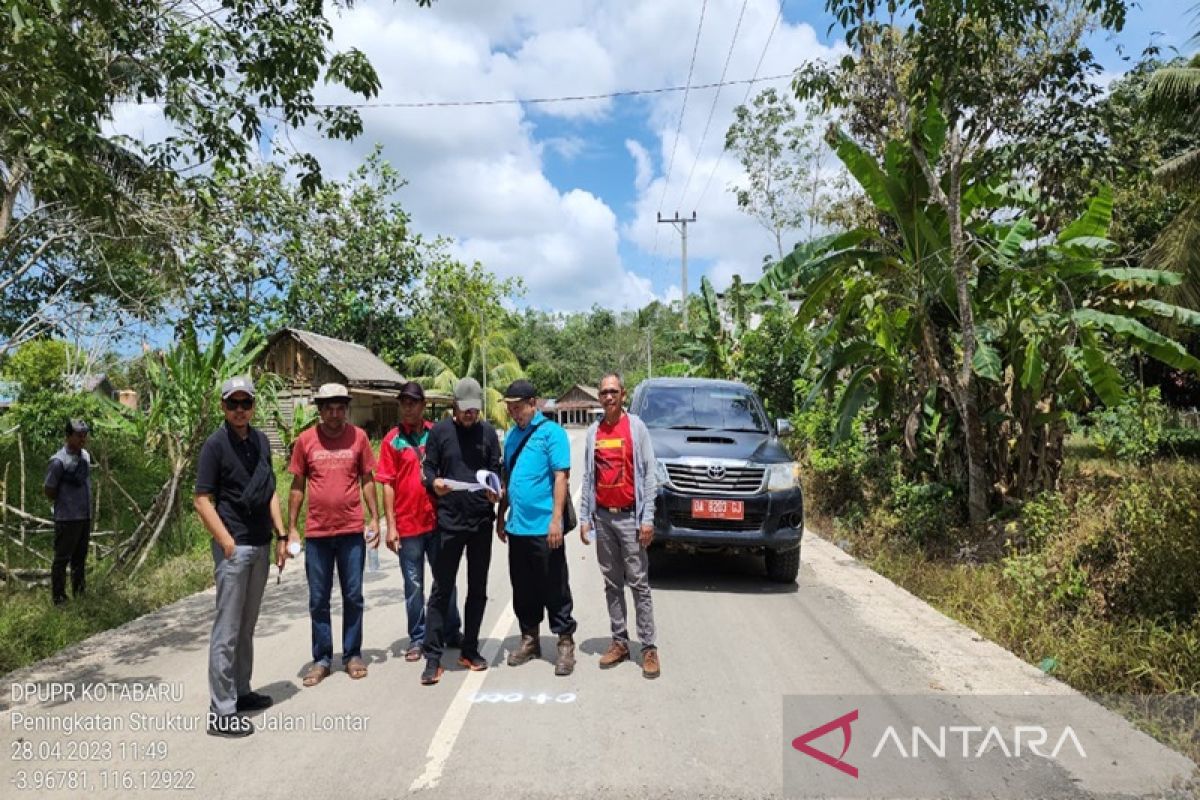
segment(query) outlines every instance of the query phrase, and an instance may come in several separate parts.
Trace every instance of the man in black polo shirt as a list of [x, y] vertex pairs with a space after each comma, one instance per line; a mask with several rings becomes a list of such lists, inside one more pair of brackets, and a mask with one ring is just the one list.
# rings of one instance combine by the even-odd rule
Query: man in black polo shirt
[[425, 484], [437, 497], [437, 533], [440, 543], [433, 567], [434, 582], [427, 608], [425, 641], [423, 647], [427, 663], [419, 681], [424, 685], [435, 685], [442, 675], [443, 629], [462, 556], [466, 552], [468, 588], [463, 614], [464, 625], [459, 664], [473, 671], [485, 670], [489, 666], [479, 651], [479, 632], [486, 604], [486, 587], [491, 554], [491, 534], [499, 495], [491, 491], [452, 491], [446, 480], [475, 483], [478, 470], [500, 471], [500, 448], [496, 430], [481, 417], [483, 396], [479, 383], [471, 378], [462, 378], [455, 387], [453, 419], [442, 419], [431, 429], [427, 440], [423, 467]]
[[267, 437], [248, 424], [253, 414], [255, 388], [249, 377], [232, 377], [220, 389], [226, 422], [202, 446], [198, 463], [194, 505], [204, 525], [213, 538], [212, 548], [216, 589], [216, 609], [209, 651], [209, 684], [211, 700], [208, 722], [209, 735], [237, 737], [252, 734], [254, 727], [240, 712], [265, 709], [274, 703], [271, 697], [251, 691], [250, 682], [253, 663], [253, 635], [269, 570], [272, 528], [279, 538], [276, 561], [282, 566], [287, 547]]

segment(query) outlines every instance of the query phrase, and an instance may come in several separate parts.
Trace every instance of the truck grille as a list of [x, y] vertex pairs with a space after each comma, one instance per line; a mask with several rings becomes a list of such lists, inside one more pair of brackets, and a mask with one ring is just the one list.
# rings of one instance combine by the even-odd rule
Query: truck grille
[[765, 469], [761, 467], [743, 466], [732, 466], [717, 464], [666, 463], [669, 478], [676, 489], [684, 493], [711, 494], [738, 496], [752, 495], [760, 492], [764, 479]]

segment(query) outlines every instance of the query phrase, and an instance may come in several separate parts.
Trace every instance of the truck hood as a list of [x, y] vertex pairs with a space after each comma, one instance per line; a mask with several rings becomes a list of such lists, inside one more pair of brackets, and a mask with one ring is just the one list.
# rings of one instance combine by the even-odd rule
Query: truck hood
[[765, 464], [788, 462], [794, 460], [775, 436], [765, 433], [737, 432], [716, 429], [700, 430], [681, 430], [661, 428], [649, 428], [656, 458], [672, 459], [685, 457], [739, 459]]

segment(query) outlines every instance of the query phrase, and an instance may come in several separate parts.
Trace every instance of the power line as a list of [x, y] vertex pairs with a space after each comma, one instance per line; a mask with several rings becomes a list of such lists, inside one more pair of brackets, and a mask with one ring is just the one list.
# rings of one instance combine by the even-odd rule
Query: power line
[[[741, 105], [746, 105], [749, 98], [753, 83], [760, 80], [764, 81], [773, 80], [784, 77], [791, 77], [787, 75], [775, 76], [759, 79], [758, 74], [761, 69], [773, 37], [783, 13], [786, 0], [781, 0], [779, 10], [770, 30], [766, 40], [753, 76], [748, 83], [746, 92]], [[696, 204], [696, 208], [700, 206], [724, 157], [726, 151], [723, 146], [714, 165]]]
[[[704, 0], [701, 9], [687, 79], [684, 90], [684, 94], [674, 139], [664, 180], [657, 213], [661, 214], [672, 171], [678, 143], [686, 110], [687, 101], [690, 91], [692, 78], [708, 0]], [[656, 260], [659, 237], [659, 230], [656, 225], [652, 257], [652, 261]]]
[[[704, 84], [671, 86], [617, 91], [607, 93], [531, 98], [504, 98], [444, 101], [391, 101], [338, 104], [314, 104], [314, 108], [322, 109], [429, 108], [443, 108], [556, 103], [590, 101], [718, 88], [725, 86], [744, 85], [775, 80], [790, 77], [790, 73], [776, 75], [723, 81]], [[116, 105], [164, 105], [166, 101], [115, 101]]]
[[[718, 88], [713, 97], [708, 117], [699, 144], [696, 149], [694, 160], [683, 189], [680, 194], [677, 207], [682, 207], [704, 147], [715, 112], [720, 94], [720, 88]], [[724, 82], [732, 57], [748, 2], [748, 0], [743, 1], [718, 84]]]
[[682, 104], [671, 152], [658, 211], [661, 212], [665, 199], [667, 188], [673, 168], [673, 164], [685, 114], [690, 87], [703, 26], [704, 18], [708, 0], [704, 0], [702, 6], [690, 64], [689, 71]]

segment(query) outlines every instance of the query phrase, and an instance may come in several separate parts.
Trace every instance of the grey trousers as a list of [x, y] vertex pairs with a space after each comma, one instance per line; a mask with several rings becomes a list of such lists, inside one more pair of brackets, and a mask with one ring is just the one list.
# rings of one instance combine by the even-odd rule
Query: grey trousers
[[250, 693], [253, 662], [253, 636], [270, 567], [270, 545], [238, 545], [232, 558], [226, 558], [215, 540], [212, 545], [216, 591], [216, 610], [210, 642], [209, 659], [209, 683], [212, 712], [220, 715], [235, 714], [237, 697]]
[[603, 508], [597, 508], [594, 515], [596, 527], [597, 558], [604, 581], [607, 604], [614, 641], [627, 644], [629, 640], [625, 591], [627, 585], [634, 598], [639, 641], [643, 647], [655, 646], [656, 642], [650, 586], [648, 575], [649, 558], [647, 553], [638, 540], [639, 529], [633, 512], [614, 514]]

